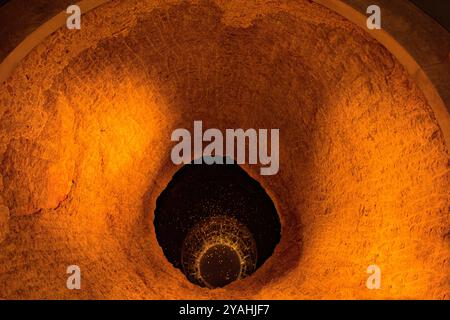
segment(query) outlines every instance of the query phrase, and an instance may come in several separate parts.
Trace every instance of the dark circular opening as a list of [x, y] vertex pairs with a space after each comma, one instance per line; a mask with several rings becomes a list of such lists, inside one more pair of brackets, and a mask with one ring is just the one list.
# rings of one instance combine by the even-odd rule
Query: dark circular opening
[[241, 261], [237, 252], [230, 246], [219, 244], [221, 245], [215, 245], [206, 250], [206, 252], [201, 256], [199, 266], [200, 264], [200, 275], [210, 287], [222, 287], [239, 278], [241, 271]]
[[179, 169], [157, 199], [154, 222], [157, 239], [166, 257], [175, 267], [180, 269], [190, 281], [201, 286], [212, 288], [224, 286], [235, 280], [244, 278], [250, 275], [270, 257], [280, 240], [281, 225], [273, 202], [259, 183], [251, 177], [237, 164], [203, 164], [187, 164]]

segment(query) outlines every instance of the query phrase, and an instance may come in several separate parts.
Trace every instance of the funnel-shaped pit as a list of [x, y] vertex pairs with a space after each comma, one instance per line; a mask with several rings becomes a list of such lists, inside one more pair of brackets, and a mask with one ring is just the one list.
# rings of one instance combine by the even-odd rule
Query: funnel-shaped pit
[[183, 167], [176, 173], [166, 188], [158, 198], [154, 221], [157, 238], [168, 260], [176, 267], [182, 270], [190, 281], [199, 285], [212, 288], [224, 286], [235, 280], [244, 278], [252, 273], [269, 258], [280, 239], [280, 222], [274, 204], [261, 185], [236, 164], [190, 164]]

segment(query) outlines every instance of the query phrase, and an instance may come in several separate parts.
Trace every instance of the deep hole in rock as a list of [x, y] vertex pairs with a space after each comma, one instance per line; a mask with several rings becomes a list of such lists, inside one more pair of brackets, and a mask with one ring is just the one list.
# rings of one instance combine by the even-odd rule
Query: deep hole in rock
[[279, 217], [272, 201], [261, 185], [251, 177], [237, 164], [190, 164], [184, 166], [177, 171], [170, 182], [157, 199], [154, 222], [157, 239], [166, 257], [175, 267], [180, 269], [190, 281], [201, 286], [212, 288], [224, 286], [235, 280], [244, 278], [251, 274], [265, 262], [272, 254], [281, 237], [281, 227]]

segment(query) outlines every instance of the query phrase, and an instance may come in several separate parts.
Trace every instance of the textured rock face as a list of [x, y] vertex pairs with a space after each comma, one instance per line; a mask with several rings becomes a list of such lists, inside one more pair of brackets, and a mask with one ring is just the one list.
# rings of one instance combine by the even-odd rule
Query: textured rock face
[[[0, 194], [0, 298], [359, 298], [449, 298], [449, 268], [448, 155], [441, 132], [427, 103], [396, 60], [381, 46], [345, 20], [308, 1], [148, 1], [114, 1], [83, 16], [81, 32], [62, 29], [43, 42], [21, 63], [0, 90]], [[280, 128], [280, 172], [275, 176], [259, 176], [259, 166], [243, 166], [264, 187], [276, 205], [282, 224], [282, 238], [272, 257], [250, 277], [215, 291], [195, 286], [167, 261], [156, 239], [153, 223], [155, 200], [178, 168], [170, 162], [170, 133], [177, 128], [191, 128], [194, 120], [202, 120], [205, 126], [219, 128]], [[66, 290], [66, 268], [73, 263], [82, 269], [82, 290]], [[366, 289], [367, 265], [378, 264], [382, 271], [382, 289]]]
[[6, 206], [2, 205], [0, 205], [0, 243], [5, 239], [8, 233], [9, 229], [8, 222], [9, 224], [9, 210]]

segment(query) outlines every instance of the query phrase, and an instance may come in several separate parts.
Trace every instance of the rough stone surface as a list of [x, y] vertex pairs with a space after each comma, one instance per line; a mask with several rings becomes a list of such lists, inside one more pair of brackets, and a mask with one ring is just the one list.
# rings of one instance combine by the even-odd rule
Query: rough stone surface
[[[380, 45], [344, 19], [308, 1], [141, 1], [123, 0], [102, 6], [84, 15], [82, 31], [59, 30], [30, 53], [0, 90], [0, 189], [6, 210], [0, 209], [0, 298], [264, 298], [450, 298], [449, 199], [448, 153], [441, 132], [426, 101], [398, 62]], [[280, 172], [275, 176], [259, 176], [259, 166], [243, 166], [267, 191], [278, 208], [282, 224], [282, 238], [272, 257], [252, 276], [215, 291], [195, 286], [166, 260], [157, 242], [152, 224], [156, 199], [177, 169], [170, 161], [170, 134], [177, 127], [191, 128], [194, 120], [203, 120], [204, 127], [229, 128], [280, 128]], [[382, 289], [369, 291], [365, 286], [367, 265], [378, 264], [382, 271]], [[66, 266], [78, 264], [82, 271], [82, 290], [66, 290]]]
[[5, 240], [9, 230], [9, 223], [8, 225], [9, 219], [9, 211], [8, 207], [4, 206], [5, 205], [0, 205], [0, 243]]

